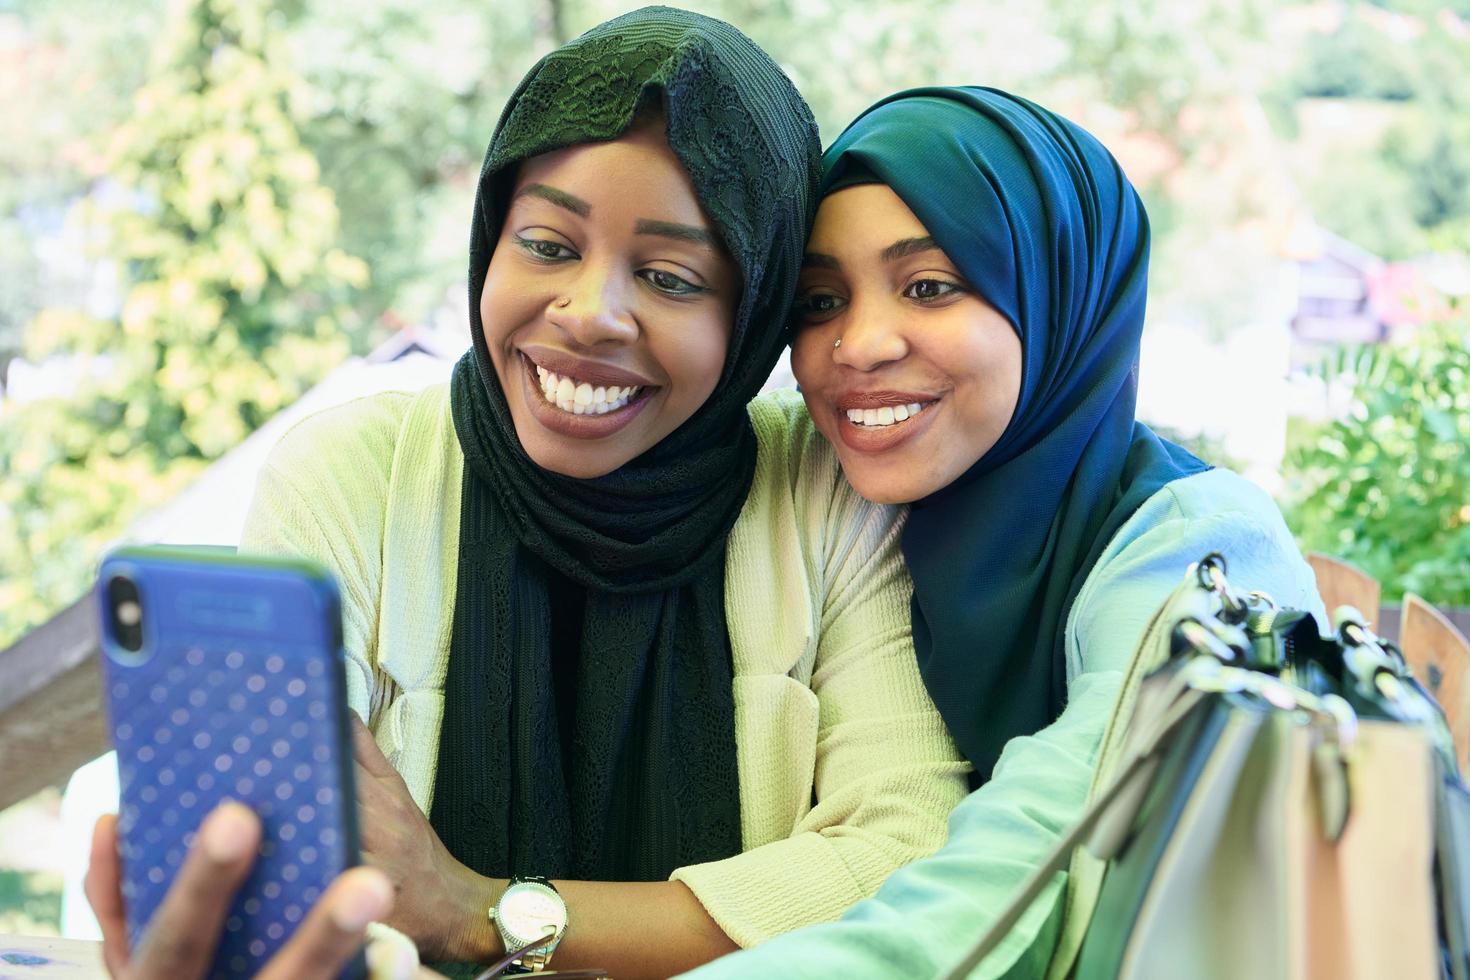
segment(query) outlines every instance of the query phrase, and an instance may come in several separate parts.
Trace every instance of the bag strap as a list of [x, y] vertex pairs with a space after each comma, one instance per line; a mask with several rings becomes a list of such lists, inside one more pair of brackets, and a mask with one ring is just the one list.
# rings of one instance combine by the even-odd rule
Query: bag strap
[[[1156, 724], [1122, 766], [1117, 777], [1094, 801], [1065, 835], [1058, 840], [1046, 857], [1027, 878], [1022, 888], [961, 961], [942, 976], [947, 980], [958, 980], [965, 977], [996, 949], [1057, 873], [1064, 870], [1077, 846], [1085, 842], [1095, 854], [1098, 849], [1112, 850], [1120, 840], [1117, 834], [1104, 835], [1112, 843], [1105, 848], [1095, 848], [1089, 836], [1105, 816], [1110, 816], [1109, 826], [1130, 825], [1143, 799], [1143, 792], [1157, 767], [1159, 755], [1171, 736], [1198, 705], [1211, 693], [1190, 686], [1187, 666], [1176, 679], [1181, 689], [1159, 716]], [[1121, 798], [1126, 807], [1115, 815], [1110, 813]], [[1110, 852], [1096, 855], [1106, 860]]]

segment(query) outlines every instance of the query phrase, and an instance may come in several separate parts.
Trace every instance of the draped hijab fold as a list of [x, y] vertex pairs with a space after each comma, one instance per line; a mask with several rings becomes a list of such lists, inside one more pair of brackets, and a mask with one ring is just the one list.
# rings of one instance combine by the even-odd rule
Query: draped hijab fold
[[[785, 75], [752, 41], [718, 19], [654, 6], [609, 21], [547, 56], [531, 69], [504, 109], [482, 167], [471, 229], [469, 306], [474, 348], [456, 365], [451, 384], [452, 417], [464, 458], [457, 591], [431, 822], [452, 854], [479, 873], [499, 878], [522, 873], [583, 880], [662, 880], [679, 866], [726, 857], [741, 850], [731, 659], [724, 604], [725, 543], [752, 483], [757, 446], [745, 409], [778, 357], [819, 178], [819, 146], [811, 113]], [[721, 380], [692, 418], [642, 456], [600, 479], [575, 480], [539, 468], [522, 449], [483, 336], [479, 299], [520, 161], [579, 143], [616, 139], [649, 106], [661, 107], [671, 148], [690, 174], [697, 196], [742, 275], [742, 290]]]
[[906, 203], [980, 295], [1012, 324], [1022, 343], [1023, 367], [1018, 406], [997, 444], [952, 484], [913, 504], [901, 545], [914, 582], [912, 620], [916, 651], [927, 688], [975, 772], [976, 785], [988, 780], [1007, 740], [1042, 729], [1059, 715], [1066, 701], [1065, 625], [1073, 602], [1109, 540], [1142, 503], [1172, 480], [1209, 468], [1186, 451], [1161, 439], [1135, 418], [1139, 349], [1145, 306], [1150, 227], [1141, 200], [1112, 155], [1082, 128], [1024, 99], [988, 88], [916, 88], [882, 100], [854, 121], [824, 154], [823, 194], [863, 182], [884, 182]]

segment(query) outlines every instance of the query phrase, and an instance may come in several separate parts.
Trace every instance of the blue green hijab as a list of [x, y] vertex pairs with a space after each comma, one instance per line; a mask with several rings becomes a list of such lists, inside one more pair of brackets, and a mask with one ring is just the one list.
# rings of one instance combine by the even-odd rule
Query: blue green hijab
[[1022, 343], [1023, 367], [1019, 404], [997, 444], [952, 484], [914, 504], [901, 543], [914, 583], [912, 622], [917, 658], [929, 692], [975, 772], [976, 785], [987, 781], [1007, 740], [1043, 729], [1059, 715], [1066, 701], [1065, 625], [1072, 603], [1108, 541], [1143, 502], [1169, 482], [1209, 468], [1190, 453], [1161, 439], [1135, 418], [1138, 360], [1146, 297], [1149, 227], [1142, 201], [1111, 154], [1082, 128], [1033, 103], [991, 88], [917, 88], [881, 100], [852, 123], [824, 155], [823, 194], [857, 183], [884, 182], [905, 202], [979, 294], [1010, 321]]

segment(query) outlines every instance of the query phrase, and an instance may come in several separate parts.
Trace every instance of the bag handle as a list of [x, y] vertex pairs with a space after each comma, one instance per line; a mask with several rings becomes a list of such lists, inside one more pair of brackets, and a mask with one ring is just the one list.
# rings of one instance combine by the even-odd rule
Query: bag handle
[[[1128, 758], [1117, 777], [1084, 812], [1070, 830], [1056, 843], [1043, 861], [1027, 878], [1022, 888], [962, 960], [941, 976], [948, 980], [964, 978], [999, 945], [1055, 875], [1064, 869], [1076, 847], [1086, 841], [1090, 851], [1105, 860], [1122, 841], [1157, 765], [1160, 751], [1186, 718], [1211, 692], [1194, 686], [1189, 675], [1195, 664], [1210, 664], [1210, 660], [1202, 658], [1182, 668], [1174, 681], [1181, 689], [1136, 751]], [[1112, 830], [1095, 841], [1088, 837], [1121, 798], [1128, 804], [1105, 828]]]

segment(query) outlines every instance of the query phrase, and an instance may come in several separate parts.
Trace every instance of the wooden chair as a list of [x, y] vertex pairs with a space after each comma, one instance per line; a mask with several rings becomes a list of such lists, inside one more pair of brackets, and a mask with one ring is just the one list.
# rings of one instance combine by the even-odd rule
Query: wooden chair
[[1470, 761], [1470, 675], [1470, 640], [1433, 606], [1414, 593], [1406, 593], [1404, 600], [1399, 646], [1414, 673], [1444, 709], [1462, 767]]
[[1367, 625], [1376, 631], [1379, 625], [1381, 596], [1381, 584], [1370, 575], [1348, 562], [1320, 553], [1309, 553], [1306, 558], [1315, 575], [1319, 592], [1324, 602], [1329, 621], [1326, 625], [1330, 628], [1336, 624], [1330, 621], [1339, 606], [1349, 605], [1358, 609], [1368, 621]]

